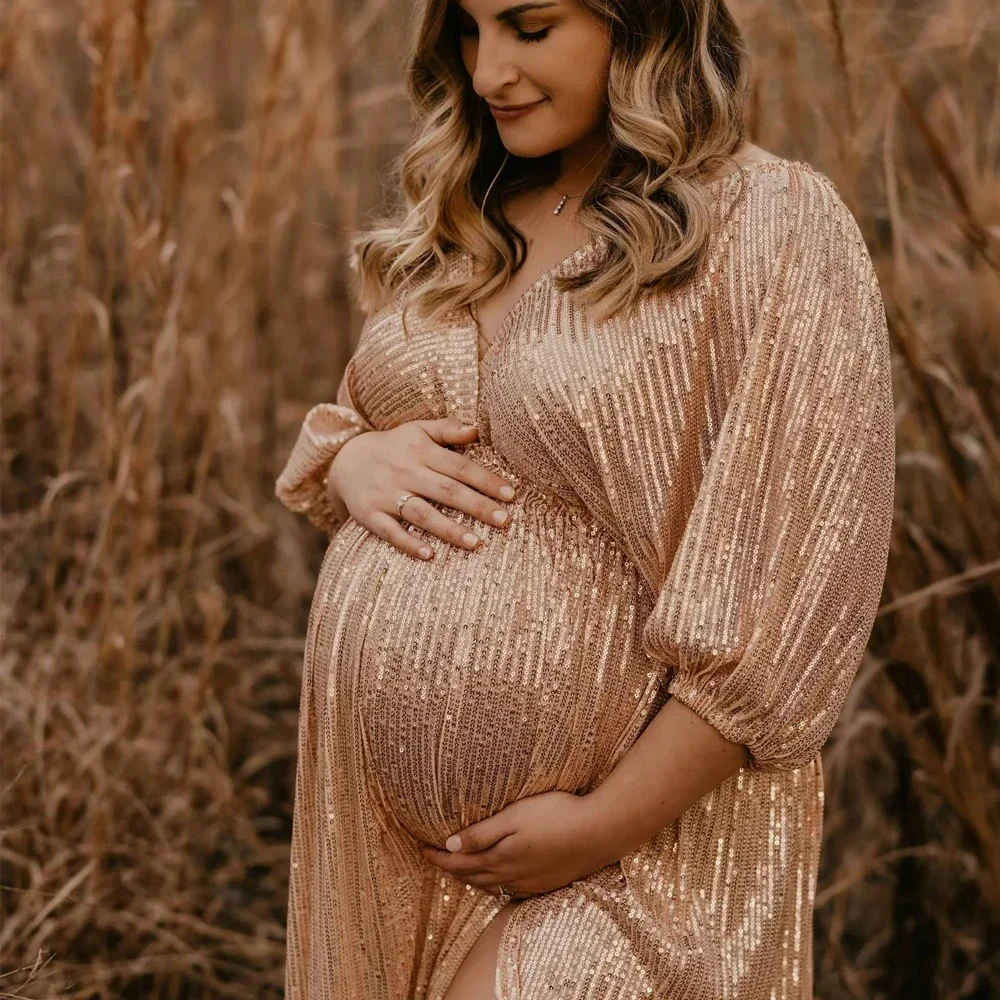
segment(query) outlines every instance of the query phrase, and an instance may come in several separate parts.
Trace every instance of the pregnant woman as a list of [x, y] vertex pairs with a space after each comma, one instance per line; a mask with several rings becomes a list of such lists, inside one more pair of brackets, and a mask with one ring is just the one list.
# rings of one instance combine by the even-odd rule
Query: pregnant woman
[[722, 0], [460, 0], [422, 0], [407, 79], [417, 131], [400, 162], [401, 212], [360, 240], [355, 262], [367, 318], [335, 398], [311, 409], [276, 486], [277, 497], [330, 535], [309, 617], [302, 690], [288, 926], [287, 1000], [804, 1000], [812, 995], [812, 920], [823, 819], [821, 748], [834, 726], [868, 640], [884, 578], [892, 513], [894, 425], [886, 319], [876, 274], [855, 220], [829, 178], [803, 161], [779, 158], [744, 140], [745, 47]]

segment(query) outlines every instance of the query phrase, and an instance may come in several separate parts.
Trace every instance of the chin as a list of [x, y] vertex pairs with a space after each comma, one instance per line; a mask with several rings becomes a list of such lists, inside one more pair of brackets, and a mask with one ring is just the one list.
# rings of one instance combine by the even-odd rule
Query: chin
[[530, 146], [526, 144], [523, 146], [505, 143], [505, 147], [511, 154], [524, 159], [529, 159], [540, 158], [553, 152], [560, 147], [536, 146]]
[[514, 135], [515, 129], [511, 128], [508, 136], [501, 127], [500, 134], [504, 147], [513, 155], [524, 158], [539, 158], [557, 151], [568, 144], [561, 142], [553, 142], [550, 136], [532, 139], [532, 137], [525, 135]]

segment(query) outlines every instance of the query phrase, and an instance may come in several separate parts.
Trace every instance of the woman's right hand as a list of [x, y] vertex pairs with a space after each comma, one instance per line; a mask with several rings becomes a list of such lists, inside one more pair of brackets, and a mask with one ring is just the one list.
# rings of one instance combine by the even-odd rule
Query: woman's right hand
[[[423, 559], [433, 558], [433, 551], [402, 526], [396, 502], [404, 491], [414, 495], [402, 505], [402, 518], [461, 548], [474, 549], [482, 539], [427, 502], [432, 499], [497, 527], [507, 523], [508, 514], [492, 497], [510, 500], [514, 490], [504, 479], [446, 445], [470, 443], [479, 434], [475, 424], [464, 428], [457, 416], [438, 419], [409, 421], [387, 431], [369, 431], [357, 435], [344, 444], [330, 466], [325, 488], [336, 506], [338, 498], [358, 523], [404, 552]], [[511, 496], [502, 496], [501, 487], [509, 487]], [[493, 515], [498, 511], [504, 515], [498, 522]]]

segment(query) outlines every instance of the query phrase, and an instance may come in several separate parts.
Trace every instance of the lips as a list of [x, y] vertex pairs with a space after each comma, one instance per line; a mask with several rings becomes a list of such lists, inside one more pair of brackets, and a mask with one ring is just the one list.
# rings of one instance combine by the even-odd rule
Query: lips
[[517, 118], [530, 113], [533, 110], [541, 105], [547, 99], [543, 99], [526, 105], [515, 105], [503, 106], [489, 105], [491, 113], [497, 120], [505, 120]]
[[541, 98], [539, 101], [531, 102], [523, 104], [502, 106], [490, 104], [491, 109], [501, 111], [519, 111], [541, 102]]

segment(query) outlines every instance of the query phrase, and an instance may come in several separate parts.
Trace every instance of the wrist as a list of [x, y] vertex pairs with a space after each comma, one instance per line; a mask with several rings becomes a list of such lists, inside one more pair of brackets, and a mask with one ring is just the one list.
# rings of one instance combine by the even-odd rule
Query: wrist
[[349, 513], [338, 485], [336, 473], [338, 460], [357, 438], [362, 436], [367, 431], [361, 431], [353, 436], [341, 446], [331, 460], [327, 468], [324, 483], [324, 489], [327, 502], [336, 513], [339, 519], [343, 521]]
[[620, 822], [620, 817], [606, 795], [601, 791], [602, 785], [582, 796], [584, 818], [585, 838], [590, 852], [602, 866], [615, 863], [637, 846], [629, 843]]

